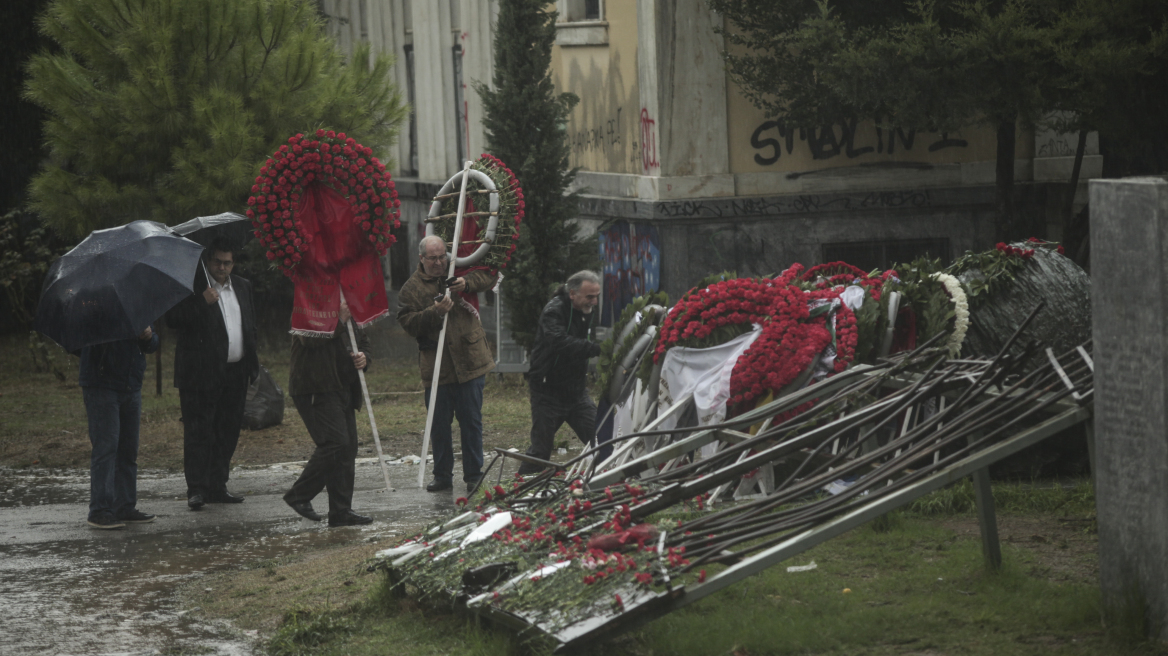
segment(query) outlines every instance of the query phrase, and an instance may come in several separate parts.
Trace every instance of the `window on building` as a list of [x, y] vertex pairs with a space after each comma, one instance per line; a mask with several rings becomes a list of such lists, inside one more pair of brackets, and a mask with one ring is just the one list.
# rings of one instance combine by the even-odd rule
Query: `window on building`
[[599, 21], [604, 20], [604, 0], [557, 0], [557, 9], [559, 16], [559, 21], [564, 22], [591, 21]]
[[602, 46], [608, 44], [607, 22], [605, 16], [605, 0], [557, 0], [556, 7], [558, 12], [556, 42], [560, 46]]
[[950, 262], [950, 247], [948, 238], [898, 240], [835, 243], [822, 245], [822, 262], [844, 261], [866, 271], [875, 269], [886, 270], [899, 263], [907, 263], [921, 257], [939, 258], [945, 266]]

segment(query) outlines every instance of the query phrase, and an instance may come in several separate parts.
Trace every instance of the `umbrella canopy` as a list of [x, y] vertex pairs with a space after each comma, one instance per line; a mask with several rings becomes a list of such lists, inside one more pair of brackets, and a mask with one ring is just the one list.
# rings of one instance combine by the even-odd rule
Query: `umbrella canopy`
[[135, 221], [120, 227], [94, 231], [76, 247], [53, 263], [45, 279], [36, 315], [35, 328], [71, 352], [90, 345], [133, 338], [181, 300], [192, 293], [195, 273], [203, 247], [174, 233], [165, 225], [149, 221]]
[[225, 212], [216, 215], [197, 217], [181, 224], [172, 227], [173, 231], [209, 248], [214, 239], [221, 236], [227, 238], [235, 248], [241, 248], [253, 235], [251, 223], [246, 216], [232, 212]]

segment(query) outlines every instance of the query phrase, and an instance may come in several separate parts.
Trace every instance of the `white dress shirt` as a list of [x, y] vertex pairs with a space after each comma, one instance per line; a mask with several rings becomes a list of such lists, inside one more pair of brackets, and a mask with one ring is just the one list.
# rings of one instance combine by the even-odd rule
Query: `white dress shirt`
[[239, 362], [243, 356], [243, 343], [241, 311], [237, 297], [231, 284], [231, 278], [228, 276], [226, 285], [221, 285], [212, 278], [211, 283], [219, 295], [218, 303], [223, 315], [228, 337], [228, 346], [227, 363]]

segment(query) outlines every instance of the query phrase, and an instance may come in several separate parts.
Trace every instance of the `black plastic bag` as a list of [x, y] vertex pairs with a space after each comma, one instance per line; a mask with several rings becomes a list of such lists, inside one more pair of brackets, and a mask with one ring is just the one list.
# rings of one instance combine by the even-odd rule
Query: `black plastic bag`
[[250, 430], [258, 430], [282, 423], [285, 404], [284, 394], [282, 390], [276, 383], [268, 370], [261, 365], [259, 373], [256, 379], [248, 388], [244, 412], [244, 426]]

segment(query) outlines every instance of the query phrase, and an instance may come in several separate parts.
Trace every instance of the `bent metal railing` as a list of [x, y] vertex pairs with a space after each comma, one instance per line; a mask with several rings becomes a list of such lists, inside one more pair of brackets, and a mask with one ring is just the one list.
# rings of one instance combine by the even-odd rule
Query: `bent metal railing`
[[[400, 591], [409, 587], [530, 635], [543, 635], [567, 650], [612, 635], [685, 606], [966, 476], [975, 480], [986, 560], [995, 567], [1000, 562], [987, 466], [1091, 418], [1093, 364], [1088, 343], [1058, 357], [1047, 348], [1045, 363], [1027, 372], [1017, 371], [1036, 346], [1017, 358], [1006, 355], [1010, 344], [995, 359], [946, 359], [939, 349], [927, 345], [872, 366], [859, 366], [716, 426], [639, 432], [622, 439], [638, 442], [636, 457], [610, 458], [605, 469], [574, 478], [563, 476], [566, 470], [588, 472], [574, 461], [495, 489], [490, 502], [434, 527], [401, 546], [378, 554]], [[701, 446], [717, 444], [710, 456], [701, 458]], [[588, 548], [607, 539], [614, 549]]]

